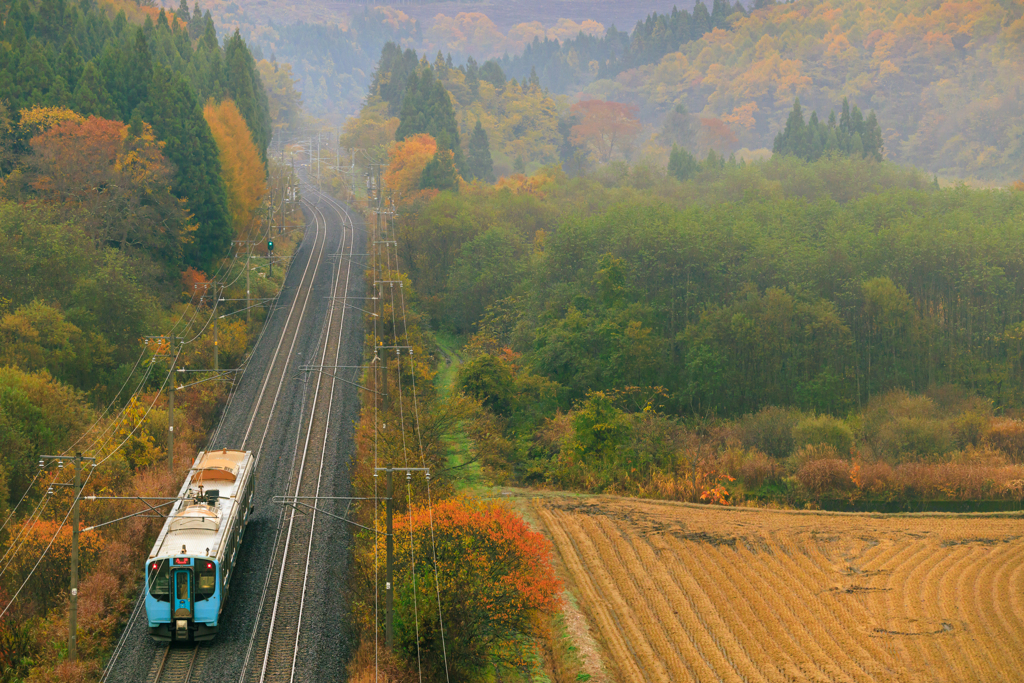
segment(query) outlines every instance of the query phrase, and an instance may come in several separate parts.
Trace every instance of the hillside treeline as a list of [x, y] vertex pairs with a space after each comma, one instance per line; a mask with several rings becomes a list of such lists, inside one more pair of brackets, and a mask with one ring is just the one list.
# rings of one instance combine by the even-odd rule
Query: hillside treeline
[[[573, 146], [568, 140], [570, 133], [552, 96], [540, 86], [536, 78], [522, 82], [508, 79], [494, 59], [478, 65], [474, 60], [459, 67], [439, 52], [431, 63], [427, 57], [389, 42], [384, 46], [372, 80], [369, 97], [359, 116], [346, 122], [342, 143], [348, 148], [374, 149], [387, 146], [396, 139], [403, 139], [411, 132], [423, 132], [436, 136], [443, 126], [447, 137], [436, 142], [454, 151], [457, 170], [466, 180], [475, 176], [461, 161], [472, 154], [472, 142], [478, 121], [486, 137], [495, 175], [505, 175], [559, 161]], [[417, 120], [416, 124], [402, 122], [407, 118]], [[412, 99], [406, 107], [406, 99], [411, 94]]]
[[520, 56], [502, 62], [507, 73], [520, 79], [535, 69], [542, 85], [555, 91], [636, 104], [648, 121], [657, 122], [677, 105], [728, 125], [736, 137], [733, 148], [771, 148], [772, 137], [783, 127], [793, 99], [798, 96], [806, 108], [825, 112], [846, 96], [887, 123], [883, 133], [887, 157], [942, 174], [1005, 181], [1019, 177], [1024, 156], [1017, 130], [1024, 115], [1024, 102], [1015, 83], [1024, 43], [1024, 6], [997, 0], [951, 3], [830, 0], [823, 2], [768, 3], [748, 13], [711, 12], [713, 28], [693, 19], [701, 12], [699, 3], [692, 14], [651, 15], [628, 36], [609, 30], [604, 38], [582, 36], [559, 44], [535, 42]]
[[692, 13], [676, 8], [669, 14], [653, 13], [637, 23], [632, 32], [620, 31], [612, 25], [602, 37], [582, 33], [567, 40], [535, 38], [520, 55], [505, 56], [500, 63], [512, 78], [526, 79], [533, 70], [537, 73], [543, 85], [559, 92], [582, 88], [595, 78], [611, 78], [628, 69], [658, 61], [664, 56], [716, 29], [729, 29], [733, 15], [744, 16], [748, 12], [740, 2], [731, 4], [725, 0], [713, 0], [710, 11], [704, 2], [697, 0]]
[[[265, 192], [265, 153], [271, 130], [266, 97], [249, 50], [237, 35], [220, 47], [210, 18], [196, 11], [187, 21], [156, 10], [134, 17], [144, 25], [130, 25], [123, 10], [113, 17], [94, 2], [5, 3], [6, 18], [0, 43], [0, 123], [0, 195], [0, 239], [7, 265], [0, 272], [0, 364], [45, 373], [101, 401], [122, 384], [138, 352], [140, 337], [161, 327], [182, 289], [182, 272], [189, 268], [208, 270], [230, 249], [231, 240], [246, 231]], [[47, 452], [59, 449], [65, 434], [36, 443]], [[209, 124], [203, 107], [209, 101]]]

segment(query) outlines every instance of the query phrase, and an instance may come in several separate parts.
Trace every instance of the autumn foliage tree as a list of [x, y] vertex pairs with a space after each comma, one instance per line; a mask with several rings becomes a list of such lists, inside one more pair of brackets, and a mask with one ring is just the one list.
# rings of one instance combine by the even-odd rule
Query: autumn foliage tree
[[163, 154], [164, 143], [157, 140], [150, 125], [136, 119], [129, 127], [120, 122], [92, 116], [87, 119], [76, 117], [58, 118], [56, 124], [31, 139], [33, 154], [30, 163], [35, 172], [34, 188], [46, 198], [75, 215], [76, 219], [99, 244], [126, 250], [140, 248], [175, 262], [180, 261], [183, 245], [191, 239], [191, 229], [184, 203], [170, 193], [173, 171]]
[[638, 107], [622, 103], [597, 100], [584, 100], [573, 104], [569, 113], [580, 121], [571, 128], [571, 141], [576, 145], [588, 144], [594, 147], [601, 159], [605, 162], [609, 161], [617, 145], [621, 147], [629, 144], [639, 132], [641, 127], [637, 114]]
[[[552, 568], [550, 543], [507, 507], [475, 501], [448, 499], [429, 508], [415, 506], [410, 514], [396, 517], [394, 530], [396, 599], [394, 623], [396, 647], [413, 660], [419, 655], [432, 680], [443, 680], [446, 660], [450, 680], [479, 680], [484, 671], [522, 666], [525, 646], [524, 637], [530, 634], [535, 614], [555, 612], [561, 588]], [[383, 575], [385, 556], [385, 534], [378, 533], [379, 574]], [[438, 607], [443, 621], [444, 649]]]
[[210, 100], [204, 108], [204, 116], [215, 140], [228, 196], [228, 204], [232, 219], [232, 224], [236, 235], [248, 234], [254, 222], [257, 210], [267, 191], [265, 170], [250, 130], [235, 103], [227, 98], [218, 103]]
[[437, 143], [431, 135], [423, 133], [411, 136], [403, 140], [394, 143], [389, 152], [389, 164], [383, 178], [385, 186], [392, 189], [399, 197], [406, 196], [418, 190], [423, 171], [427, 164], [432, 161], [437, 151]]
[[[19, 546], [8, 559], [10, 566], [5, 581], [5, 587], [12, 595], [35, 568], [21, 595], [46, 610], [53, 605], [57, 596], [51, 587], [56, 577], [63, 579], [70, 575], [70, 566], [72, 539], [72, 527], [52, 520], [27, 519], [16, 525], [11, 532], [19, 541]], [[103, 541], [96, 532], [80, 534], [79, 545], [80, 568], [84, 574], [89, 571], [101, 552]], [[36, 563], [49, 545], [49, 550], [37, 567]]]

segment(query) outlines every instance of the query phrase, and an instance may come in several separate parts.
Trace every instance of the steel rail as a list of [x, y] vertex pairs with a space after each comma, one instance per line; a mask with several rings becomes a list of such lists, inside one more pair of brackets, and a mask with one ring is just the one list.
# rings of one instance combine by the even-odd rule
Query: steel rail
[[[315, 513], [309, 520], [308, 532], [302, 528], [305, 524], [296, 525], [296, 515], [293, 509], [289, 516], [280, 561], [275, 592], [258, 680], [262, 683], [272, 679], [295, 681], [302, 621], [308, 584], [316, 519]], [[322, 483], [337, 381], [332, 379], [329, 390], [323, 387], [328, 397], [326, 414], [322, 421], [323, 441], [321, 445], [319, 462], [310, 459], [310, 446], [317, 420], [318, 409], [321, 404], [321, 390], [325, 373], [320, 372], [315, 386], [309, 420], [298, 468], [295, 472], [295, 494], [299, 494], [304, 486], [313, 483], [307, 480], [313, 471], [306, 471], [315, 466], [317, 474], [313, 495], [318, 494]], [[321, 353], [321, 366], [325, 362], [333, 337], [335, 337], [335, 363], [339, 360], [343, 343], [345, 307], [331, 306], [325, 325], [326, 332]], [[276, 642], [282, 630], [287, 631], [292, 626], [281, 613], [282, 599], [286, 592], [294, 593], [298, 589], [298, 611], [293, 615], [295, 632], [293, 643]], [[344, 241], [348, 241], [348, 251], [354, 251], [354, 230], [346, 230], [345, 219], [339, 212], [343, 229], [341, 252], [345, 252]], [[313, 210], [326, 225], [327, 219], [319, 205], [324, 198], [323, 193], [317, 192], [318, 196]], [[334, 280], [333, 291], [336, 295], [341, 282], [339, 262]], [[348, 266], [344, 284], [347, 293], [351, 276], [351, 265]], [[281, 649], [290, 645], [290, 661], [280, 662], [285, 656]], [[296, 585], [299, 562], [302, 566], [301, 587]], [[340, 324], [334, 329], [335, 312], [340, 313]], [[283, 665], [287, 665], [287, 677], [280, 676]], [[285, 586], [286, 575], [289, 579], [290, 588]], [[274, 558], [279, 554], [275, 549]], [[303, 530], [306, 538], [302, 540]]]
[[[285, 340], [289, 335], [290, 323], [304, 290], [305, 294], [298, 320], [295, 325], [287, 358], [291, 357], [306, 309], [311, 298], [313, 286], [326, 245], [326, 224], [322, 231], [320, 222], [316, 221], [313, 243], [298, 284], [296, 294], [289, 307], [289, 311], [262, 383], [260, 391], [252, 407], [252, 413], [242, 443], [246, 441], [259, 414], [265, 392], [274, 374], [274, 369], [280, 359], [281, 348]], [[144, 611], [144, 595], [140, 594], [137, 604], [108, 663], [101, 680], [106, 682], [113, 670], [113, 664], [122, 652], [135, 623]], [[281, 377], [270, 410], [270, 416], [276, 407], [281, 390], [287, 376], [287, 359], [280, 371]], [[266, 438], [270, 422], [269, 416], [258, 447], [261, 448]], [[314, 270], [308, 278], [310, 267], [315, 260]], [[263, 328], [254, 348], [262, 340]], [[248, 363], [242, 376], [248, 371]], [[236, 386], [241, 385], [241, 378]], [[257, 449], [257, 466], [259, 452]], [[164, 658], [168, 657], [165, 651]]]

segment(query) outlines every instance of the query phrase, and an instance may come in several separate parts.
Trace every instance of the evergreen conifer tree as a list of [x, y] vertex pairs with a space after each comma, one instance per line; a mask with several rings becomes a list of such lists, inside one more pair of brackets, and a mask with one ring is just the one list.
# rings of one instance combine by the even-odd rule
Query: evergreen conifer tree
[[77, 87], [78, 81], [81, 76], [84, 67], [84, 63], [78, 49], [74, 39], [69, 37], [65, 42], [58, 60], [58, 74], [63, 77], [69, 89], [73, 91]]
[[679, 180], [684, 181], [697, 174], [700, 169], [700, 164], [692, 154], [686, 149], [673, 144], [673, 148], [670, 154], [668, 166], [668, 172]]
[[187, 0], [181, 0], [179, 7], [176, 11], [176, 18], [183, 22], [187, 26], [190, 21], [191, 17], [188, 5]]
[[226, 191], [223, 183], [216, 145], [195, 95], [181, 76], [158, 64], [154, 69], [152, 85], [143, 118], [150, 122], [159, 138], [167, 143], [163, 152], [176, 168], [173, 190], [177, 197], [188, 197], [188, 207], [198, 227], [193, 240], [185, 249], [185, 263], [198, 268], [208, 268], [213, 261], [227, 253], [232, 236]]
[[489, 139], [479, 119], [468, 142], [467, 175], [467, 180], [480, 179], [490, 183], [495, 181], [493, 170], [493, 162], [489, 146]]
[[712, 18], [706, 6], [701, 0], [697, 0], [692, 13], [690, 24], [691, 31], [690, 36], [690, 40], [698, 40], [706, 33], [710, 32], [712, 28]]
[[450, 96], [443, 84], [435, 79], [429, 66], [417, 70], [409, 76], [407, 89], [403, 101], [399, 127], [396, 131], [395, 140], [400, 141], [412, 135], [426, 133], [434, 137], [438, 142], [439, 148], [443, 145], [453, 151], [455, 167], [460, 171], [466, 166], [462, 153], [458, 126]]
[[421, 176], [420, 189], [437, 189], [443, 191], [458, 191], [458, 175], [454, 162], [454, 156], [451, 150], [439, 146], [433, 157], [425, 166]]
[[73, 96], [73, 108], [84, 116], [94, 115], [110, 119], [117, 120], [120, 116], [118, 109], [107, 90], [101, 75], [93, 62], [88, 62], [85, 66]]
[[477, 62], [471, 56], [467, 58], [465, 83], [475, 98], [479, 93], [479, 71]]

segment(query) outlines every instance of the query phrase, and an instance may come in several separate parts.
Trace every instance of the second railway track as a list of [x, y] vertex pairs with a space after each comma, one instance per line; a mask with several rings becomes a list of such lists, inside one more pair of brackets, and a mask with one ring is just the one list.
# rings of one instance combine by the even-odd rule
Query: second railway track
[[[316, 510], [304, 515], [293, 508], [285, 508], [280, 517], [271, 566], [260, 602], [257, 621], [239, 680], [265, 682], [308, 680], [297, 674], [303, 623], [317, 521]], [[351, 280], [355, 238], [354, 225], [344, 209], [330, 202], [325, 202], [329, 212], [335, 213], [343, 226], [342, 241], [334, 273], [330, 304], [318, 347], [318, 356], [306, 369], [312, 384], [306, 389], [309, 405], [307, 411], [304, 399], [303, 419], [308, 421], [297, 437], [288, 495], [307, 497], [320, 495], [328, 454], [328, 440], [331, 433], [334, 410], [347, 308], [345, 301]], [[308, 204], [316, 222], [326, 225], [329, 219], [318, 205]]]

